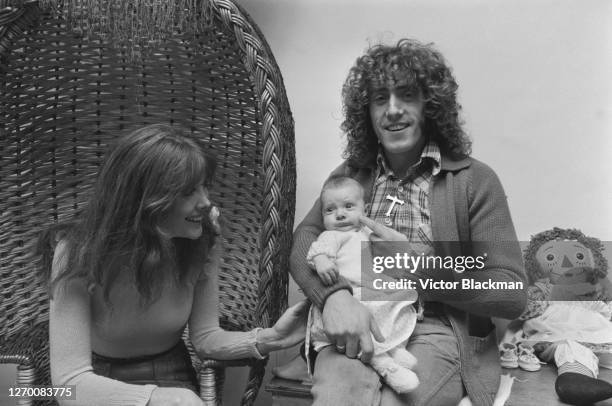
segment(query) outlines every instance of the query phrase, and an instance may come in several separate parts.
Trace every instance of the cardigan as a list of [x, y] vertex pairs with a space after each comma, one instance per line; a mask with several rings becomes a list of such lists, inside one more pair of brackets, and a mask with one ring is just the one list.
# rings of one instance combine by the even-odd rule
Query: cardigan
[[[426, 270], [415, 273], [412, 278], [424, 278], [458, 280], [468, 277], [477, 281], [521, 282], [526, 287], [526, 278], [522, 257], [503, 188], [495, 172], [485, 164], [473, 158], [453, 160], [443, 154], [440, 173], [433, 177], [430, 187], [431, 222], [435, 253], [441, 256], [486, 255], [487, 259], [482, 270], [460, 273], [452, 271]], [[458, 342], [461, 364], [460, 373], [469, 396], [474, 405], [491, 405], [499, 383], [500, 370], [495, 332], [491, 317], [513, 319], [521, 314], [526, 304], [526, 293], [524, 289], [472, 290], [458, 290], [449, 291], [439, 290], [418, 291], [424, 300], [442, 302]], [[290, 272], [307, 297], [316, 305], [322, 308], [327, 297], [339, 289], [350, 289], [350, 285], [341, 279], [333, 286], [325, 287], [306, 263], [306, 254], [309, 246], [323, 229], [319, 199], [296, 229], [290, 261]], [[374, 179], [374, 168], [352, 168], [345, 162], [329, 175], [344, 174], [359, 180], [367, 194]], [[372, 196], [366, 196], [367, 203]]]

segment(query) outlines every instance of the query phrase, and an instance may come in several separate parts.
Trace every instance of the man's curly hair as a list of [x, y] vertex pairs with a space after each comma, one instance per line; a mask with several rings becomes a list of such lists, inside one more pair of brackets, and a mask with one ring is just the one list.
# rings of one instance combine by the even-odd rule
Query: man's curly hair
[[525, 267], [530, 285], [540, 279], [547, 277], [548, 275], [540, 266], [536, 258], [537, 251], [546, 243], [553, 240], [564, 240], [577, 241], [583, 245], [593, 253], [594, 265], [591, 282], [595, 282], [598, 280], [606, 277], [608, 272], [608, 264], [607, 260], [603, 254], [603, 244], [599, 239], [587, 236], [579, 230], [575, 229], [564, 229], [555, 227], [551, 230], [544, 231], [532, 236], [529, 245], [525, 248], [524, 253]]
[[369, 110], [370, 97], [369, 90], [375, 84], [407, 83], [420, 91], [425, 103], [424, 110], [424, 135], [435, 141], [443, 153], [455, 159], [466, 157], [471, 153], [471, 142], [463, 129], [460, 114], [461, 107], [457, 100], [457, 93], [458, 86], [442, 55], [429, 44], [423, 44], [413, 39], [402, 39], [395, 46], [375, 45], [359, 58], [350, 70], [342, 90], [344, 120], [341, 127], [347, 137], [347, 145], [344, 152], [344, 156], [352, 166], [359, 167], [371, 166], [375, 164], [378, 141], [371, 122]]

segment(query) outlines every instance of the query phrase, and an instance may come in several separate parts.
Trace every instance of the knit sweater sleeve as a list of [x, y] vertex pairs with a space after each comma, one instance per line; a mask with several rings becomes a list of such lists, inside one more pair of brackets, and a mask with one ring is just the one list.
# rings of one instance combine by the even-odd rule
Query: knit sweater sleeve
[[209, 358], [223, 360], [250, 358], [264, 359], [256, 347], [257, 341], [257, 328], [247, 332], [232, 332], [223, 330], [219, 325], [219, 297], [218, 278], [220, 255], [220, 244], [213, 249], [200, 278], [196, 283], [192, 312], [189, 319], [190, 338], [198, 355], [203, 358]]
[[[65, 386], [74, 385], [76, 398], [72, 400], [59, 400], [60, 405], [115, 406], [146, 406], [156, 385], [137, 385], [129, 384], [97, 375], [93, 371], [91, 357], [92, 352], [90, 336], [91, 326], [91, 315], [90, 298], [85, 281], [81, 279], [69, 279], [56, 289], [50, 302], [49, 327], [51, 379], [54, 386]], [[53, 263], [53, 276], [64, 270], [67, 249], [65, 243], [61, 242], [57, 246]]]
[[[327, 297], [338, 290], [346, 289], [352, 292], [350, 283], [340, 276], [335, 284], [329, 286], [325, 286], [316, 273], [309, 265], [307, 261], [307, 257], [308, 251], [311, 245], [324, 230], [320, 199], [317, 198], [313, 206], [302, 221], [297, 227], [294, 233], [293, 242], [290, 258], [290, 272], [293, 278], [300, 287], [307, 298], [318, 307], [322, 309]], [[330, 176], [344, 172], [344, 166], [339, 166]]]
[[427, 292], [427, 300], [435, 300], [444, 302], [475, 315], [513, 319], [519, 316], [525, 308], [527, 299], [526, 294], [527, 283], [520, 248], [510, 214], [506, 196], [500, 181], [494, 171], [481, 162], [473, 160], [471, 167], [472, 175], [467, 185], [467, 191], [471, 252], [472, 257], [485, 257], [484, 268], [460, 273], [451, 271], [449, 276], [455, 280], [471, 279], [479, 283], [492, 281], [513, 283], [515, 287], [520, 282], [524, 288], [474, 289], [454, 289], [451, 295], [441, 290]]

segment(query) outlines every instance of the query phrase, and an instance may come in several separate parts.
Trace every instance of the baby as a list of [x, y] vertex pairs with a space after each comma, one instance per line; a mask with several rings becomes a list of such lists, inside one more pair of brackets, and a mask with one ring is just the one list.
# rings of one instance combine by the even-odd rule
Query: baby
[[[326, 229], [311, 246], [307, 258], [309, 262], [315, 269], [324, 284], [330, 285], [336, 282], [339, 274], [351, 284], [355, 298], [361, 299], [361, 258], [362, 242], [369, 241], [370, 230], [361, 224], [360, 219], [365, 209], [364, 192], [360, 184], [352, 178], [344, 176], [336, 176], [328, 179], [323, 186], [320, 198], [322, 207], [323, 222]], [[380, 343], [374, 340], [374, 354], [371, 361], [371, 365], [390, 387], [398, 393], [412, 392], [420, 382], [412, 369], [416, 364], [416, 358], [406, 350], [406, 344], [415, 326], [416, 314], [411, 301], [381, 301], [361, 301], [371, 312], [385, 338], [384, 342]], [[309, 341], [317, 352], [332, 344], [327, 337], [323, 329], [321, 312], [316, 306], [312, 306], [311, 310], [307, 335], [307, 350]]]

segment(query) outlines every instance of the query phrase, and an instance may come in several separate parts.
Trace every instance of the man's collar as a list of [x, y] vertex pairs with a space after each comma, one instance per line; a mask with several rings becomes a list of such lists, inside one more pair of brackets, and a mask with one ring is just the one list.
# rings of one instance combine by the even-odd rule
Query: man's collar
[[441, 153], [439, 148], [437, 144], [433, 141], [429, 141], [426, 145], [422, 152], [420, 162], [424, 162], [428, 158], [432, 163], [432, 173], [435, 177], [440, 171], [441, 165]]
[[458, 160], [454, 160], [445, 155], [442, 155], [441, 164], [441, 170], [448, 172], [453, 172], [469, 167], [471, 163], [471, 159], [468, 157], [462, 158]]
[[[432, 173], [434, 176], [438, 174], [443, 166], [443, 159], [439, 148], [435, 142], [429, 141], [423, 149], [419, 161], [412, 166], [413, 168], [427, 161], [431, 162], [432, 166]], [[384, 155], [382, 147], [380, 145], [377, 156], [377, 165], [379, 169], [379, 174], [395, 175], [393, 171], [390, 167]]]

